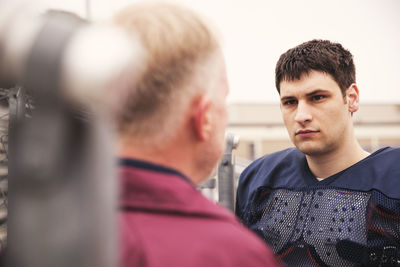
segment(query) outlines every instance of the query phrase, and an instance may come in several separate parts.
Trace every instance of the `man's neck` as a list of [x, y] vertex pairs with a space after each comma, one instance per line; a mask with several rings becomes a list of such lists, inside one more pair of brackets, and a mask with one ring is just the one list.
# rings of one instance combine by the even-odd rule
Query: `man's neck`
[[355, 164], [365, 158], [370, 154], [363, 150], [355, 138], [348, 144], [344, 144], [339, 148], [329, 153], [315, 156], [306, 155], [307, 162], [310, 169], [313, 174], [317, 177], [322, 178], [326, 178], [331, 176]]
[[[198, 176], [196, 172], [194, 172], [193, 161], [191, 157], [190, 151], [184, 151], [186, 146], [179, 146], [175, 144], [167, 145], [169, 144], [164, 144], [163, 147], [158, 149], [153, 147], [140, 144], [135, 144], [123, 142], [119, 144], [117, 150], [117, 155], [120, 157], [131, 158], [148, 162], [170, 168], [174, 169], [178, 171], [184, 175], [195, 184], [197, 184], [202, 180]], [[176, 147], [180, 147], [180, 149], [176, 149]]]

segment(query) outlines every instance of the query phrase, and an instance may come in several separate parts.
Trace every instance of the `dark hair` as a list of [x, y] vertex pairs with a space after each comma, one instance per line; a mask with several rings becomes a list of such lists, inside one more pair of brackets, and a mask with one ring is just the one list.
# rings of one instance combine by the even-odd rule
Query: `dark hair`
[[296, 79], [300, 79], [301, 75], [307, 74], [312, 70], [320, 71], [331, 75], [341, 89], [343, 96], [347, 88], [356, 81], [355, 68], [352, 54], [340, 44], [331, 42], [327, 40], [312, 40], [301, 44], [289, 50], [280, 56], [275, 69], [275, 81], [277, 90], [280, 94], [280, 84], [282, 80], [291, 81]]

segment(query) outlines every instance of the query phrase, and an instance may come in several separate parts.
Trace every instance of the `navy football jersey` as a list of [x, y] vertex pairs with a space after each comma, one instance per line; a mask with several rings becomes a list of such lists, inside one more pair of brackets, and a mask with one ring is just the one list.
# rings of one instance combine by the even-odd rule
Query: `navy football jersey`
[[241, 175], [237, 192], [236, 213], [243, 223], [266, 241], [283, 262], [290, 266], [400, 266], [400, 149], [386, 147], [377, 151], [366, 158], [346, 169], [321, 181], [316, 178], [309, 169], [304, 154], [294, 147], [265, 156], [253, 162]]

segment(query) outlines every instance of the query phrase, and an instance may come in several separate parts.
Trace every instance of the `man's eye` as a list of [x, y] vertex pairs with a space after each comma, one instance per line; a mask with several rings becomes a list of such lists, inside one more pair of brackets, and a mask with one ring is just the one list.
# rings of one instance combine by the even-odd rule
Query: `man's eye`
[[287, 100], [283, 102], [284, 107], [285, 106], [288, 106], [297, 104], [297, 101], [293, 99], [291, 100]]
[[326, 97], [323, 95], [316, 95], [312, 96], [312, 98], [313, 101], [318, 101], [323, 99]]

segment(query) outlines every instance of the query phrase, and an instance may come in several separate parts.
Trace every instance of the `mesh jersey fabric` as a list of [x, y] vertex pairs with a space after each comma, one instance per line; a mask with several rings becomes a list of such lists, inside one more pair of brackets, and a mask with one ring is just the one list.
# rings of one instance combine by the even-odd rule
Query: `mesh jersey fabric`
[[386, 147], [375, 152], [356, 164], [319, 182], [309, 169], [304, 154], [295, 148], [288, 149], [262, 157], [251, 164], [241, 175], [237, 192], [236, 213], [245, 225], [254, 231], [269, 244], [277, 255], [289, 266], [400, 266], [400, 149]]

